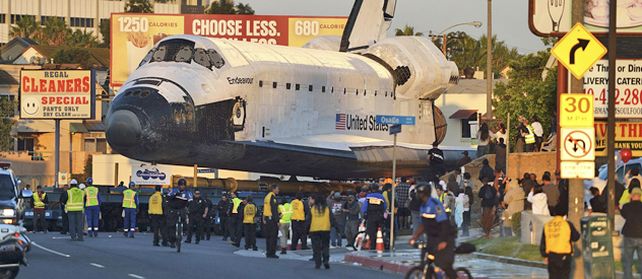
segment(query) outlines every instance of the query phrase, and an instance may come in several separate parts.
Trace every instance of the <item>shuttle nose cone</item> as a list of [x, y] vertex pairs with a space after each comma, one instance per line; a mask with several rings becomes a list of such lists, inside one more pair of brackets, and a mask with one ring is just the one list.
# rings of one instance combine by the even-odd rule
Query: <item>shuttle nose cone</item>
[[142, 132], [141, 124], [136, 114], [128, 110], [120, 110], [113, 112], [109, 118], [106, 134], [108, 140], [110, 144], [120, 147], [130, 147], [136, 145], [138, 142]]

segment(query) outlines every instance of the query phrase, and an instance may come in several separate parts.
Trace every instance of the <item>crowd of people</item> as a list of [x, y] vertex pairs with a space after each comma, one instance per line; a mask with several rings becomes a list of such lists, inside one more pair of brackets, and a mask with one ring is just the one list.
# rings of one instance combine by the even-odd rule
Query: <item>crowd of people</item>
[[[509, 139], [508, 131], [504, 123], [498, 123], [493, 133], [487, 123], [482, 123], [479, 128], [476, 135], [477, 143], [477, 159], [487, 154], [495, 154], [499, 157], [497, 162], [505, 162], [506, 146]], [[513, 148], [513, 152], [517, 153], [530, 152], [539, 152], [542, 148], [544, 141], [544, 129], [537, 116], [533, 117], [531, 122], [526, 117], [520, 116], [518, 118], [519, 123]], [[498, 165], [497, 168], [502, 169], [505, 173], [505, 166]]]

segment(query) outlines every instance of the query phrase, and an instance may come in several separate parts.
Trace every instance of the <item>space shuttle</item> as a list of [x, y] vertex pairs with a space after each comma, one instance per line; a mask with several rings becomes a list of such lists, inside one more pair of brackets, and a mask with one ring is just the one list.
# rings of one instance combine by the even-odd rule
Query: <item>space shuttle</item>
[[435, 121], [443, 116], [433, 102], [459, 77], [456, 65], [448, 60], [430, 40], [420, 37], [385, 37], [394, 15], [396, 0], [356, 0], [341, 39], [334, 44], [326, 38], [311, 42], [308, 48], [301, 48], [267, 45], [186, 35], [169, 36], [159, 41], [130, 76], [112, 102], [105, 121], [107, 139], [113, 150], [127, 157], [147, 162], [190, 166], [196, 164], [204, 167], [341, 180], [390, 176], [392, 141], [388, 126], [375, 123], [375, 115], [403, 115], [416, 117], [416, 126], [404, 126], [398, 137], [398, 176], [423, 175], [427, 170], [426, 154], [433, 144], [443, 140], [446, 128]]

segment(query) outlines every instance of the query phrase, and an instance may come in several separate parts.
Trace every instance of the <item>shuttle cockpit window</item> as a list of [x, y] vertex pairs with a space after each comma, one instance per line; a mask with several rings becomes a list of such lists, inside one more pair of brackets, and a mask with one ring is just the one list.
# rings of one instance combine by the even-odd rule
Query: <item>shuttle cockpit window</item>
[[159, 46], [151, 50], [141, 62], [139, 67], [151, 62], [165, 62], [196, 63], [213, 71], [213, 67], [218, 69], [224, 66], [225, 62], [221, 55], [217, 51], [212, 49], [194, 48], [195, 43], [191, 41], [182, 39], [172, 39], [160, 43]]

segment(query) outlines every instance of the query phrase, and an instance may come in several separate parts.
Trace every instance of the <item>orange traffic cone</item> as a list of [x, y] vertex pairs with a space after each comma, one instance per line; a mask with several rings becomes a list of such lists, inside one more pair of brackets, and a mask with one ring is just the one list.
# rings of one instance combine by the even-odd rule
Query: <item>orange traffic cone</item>
[[377, 233], [376, 246], [376, 250], [378, 255], [380, 256], [383, 254], [384, 250], [384, 245], [382, 233], [381, 228], [379, 228]]

